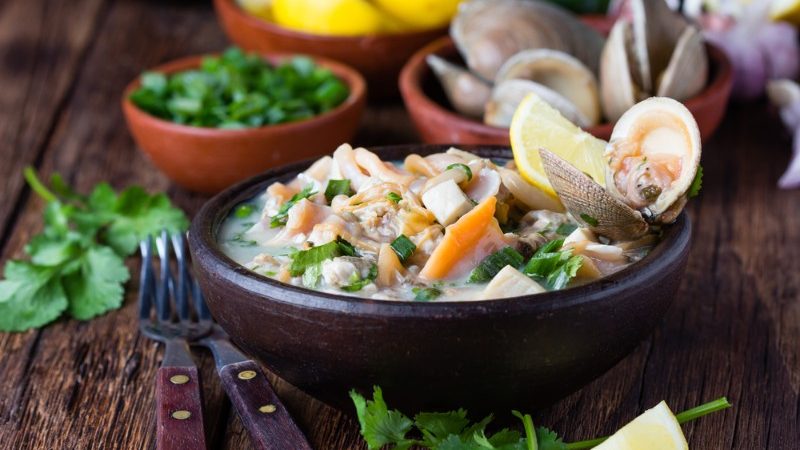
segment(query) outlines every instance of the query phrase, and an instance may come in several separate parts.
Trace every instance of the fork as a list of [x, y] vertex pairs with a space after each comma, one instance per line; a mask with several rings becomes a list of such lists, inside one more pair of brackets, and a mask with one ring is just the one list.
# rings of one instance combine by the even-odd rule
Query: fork
[[214, 322], [198, 284], [191, 275], [188, 266], [185, 239], [183, 235], [172, 235], [171, 240], [177, 262], [178, 274], [176, 294], [180, 303], [188, 304], [187, 296], [191, 293], [197, 313], [198, 325], [205, 329], [210, 326], [211, 333], [202, 336], [191, 343], [208, 348], [214, 356], [215, 364], [225, 390], [249, 434], [253, 446], [260, 450], [311, 450], [309, 443], [279, 399], [259, 365], [246, 356], [233, 345], [222, 328]]
[[167, 233], [163, 231], [155, 243], [160, 261], [160, 274], [156, 269], [152, 252], [154, 239], [150, 236], [139, 244], [142, 256], [141, 279], [139, 297], [139, 327], [142, 334], [165, 345], [164, 357], [156, 377], [157, 430], [156, 441], [158, 450], [206, 450], [200, 380], [197, 368], [192, 358], [188, 343], [212, 332], [211, 324], [192, 320], [187, 297], [184, 293], [186, 286], [179, 277], [177, 284], [173, 281], [169, 261], [169, 242]]

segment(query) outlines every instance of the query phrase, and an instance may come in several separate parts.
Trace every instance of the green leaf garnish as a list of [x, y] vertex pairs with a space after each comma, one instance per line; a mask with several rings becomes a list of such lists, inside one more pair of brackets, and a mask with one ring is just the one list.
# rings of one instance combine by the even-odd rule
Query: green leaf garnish
[[331, 200], [338, 195], [344, 195], [348, 196], [352, 195], [351, 185], [350, 180], [346, 179], [336, 180], [332, 179], [329, 180], [324, 194], [327, 201], [330, 203]]
[[416, 249], [416, 245], [407, 237], [401, 233], [390, 245], [391, 247], [397, 255], [401, 262], [405, 262], [413, 254]]
[[309, 198], [317, 194], [313, 190], [313, 186], [311, 185], [305, 187], [302, 191], [292, 196], [292, 198], [282, 205], [276, 215], [271, 217], [270, 225], [272, 229], [286, 225], [289, 210], [296, 204], [302, 200]]
[[235, 210], [234, 214], [236, 218], [244, 219], [250, 217], [255, 210], [255, 206], [251, 204], [243, 204], [238, 206]]
[[556, 234], [563, 236], [568, 236], [574, 232], [578, 227], [578, 225], [570, 222], [560, 224], [556, 230]]
[[460, 169], [464, 171], [466, 173], [467, 177], [467, 181], [470, 181], [473, 177], [473, 175], [471, 169], [468, 165], [461, 163], [454, 163], [454, 164], [447, 165], [446, 170], [456, 169]]
[[386, 196], [387, 199], [396, 204], [400, 202], [402, 198], [399, 194], [390, 191]]
[[580, 217], [580, 218], [589, 225], [594, 227], [598, 226], [599, 223], [597, 219], [587, 214], [581, 212]]
[[692, 182], [688, 191], [688, 198], [692, 198], [697, 196], [700, 192], [702, 187], [703, 171], [703, 167], [699, 165], [696, 174]]
[[440, 296], [444, 293], [439, 289], [435, 287], [427, 287], [423, 288], [417, 287], [412, 288], [412, 293], [415, 295], [414, 300], [417, 301], [425, 302], [434, 300]]
[[583, 262], [583, 257], [578, 255], [572, 256], [571, 249], [561, 250], [564, 240], [558, 239], [549, 242], [542, 246], [527, 263], [523, 271], [527, 275], [542, 284], [550, 290], [557, 290], [565, 288], [570, 280], [575, 277]]
[[350, 284], [341, 287], [342, 290], [348, 292], [355, 292], [360, 291], [364, 287], [372, 282], [376, 279], [378, 274], [378, 270], [377, 265], [373, 264], [370, 268], [368, 275], [364, 278], [361, 278], [357, 272], [353, 274], [350, 280], [348, 280]]
[[524, 257], [512, 247], [506, 247], [483, 259], [479, 265], [471, 272], [468, 281], [470, 283], [483, 283], [489, 281], [506, 266], [510, 265], [515, 268], [520, 267], [524, 262]]
[[347, 241], [337, 236], [337, 239], [328, 243], [305, 250], [297, 251], [290, 254], [292, 261], [290, 265], [289, 270], [291, 276], [302, 276], [310, 268], [320, 264], [326, 260], [341, 256], [358, 256], [354, 247]]

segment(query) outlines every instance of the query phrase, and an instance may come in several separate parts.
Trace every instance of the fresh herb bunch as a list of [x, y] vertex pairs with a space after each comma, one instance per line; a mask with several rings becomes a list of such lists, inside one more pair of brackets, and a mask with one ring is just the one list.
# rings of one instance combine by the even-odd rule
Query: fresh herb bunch
[[307, 119], [333, 109], [344, 101], [350, 93], [347, 85], [329, 70], [318, 66], [311, 58], [298, 56], [276, 66], [272, 65], [256, 53], [245, 53], [234, 46], [218, 57], [205, 57], [199, 69], [180, 72], [169, 76], [156, 72], [145, 72], [140, 76], [141, 87], [131, 94], [130, 99], [135, 105], [153, 115], [181, 124], [196, 126], [236, 129], [284, 123]]
[[15, 260], [6, 262], [4, 273], [5, 279], [0, 282], [0, 331], [22, 331], [43, 326], [57, 319], [65, 312], [78, 320], [86, 320], [121, 306], [124, 294], [123, 284], [131, 277], [123, 259], [136, 250], [141, 239], [164, 229], [174, 232], [184, 231], [188, 226], [188, 220], [182, 211], [174, 207], [164, 194], [150, 195], [139, 187], [131, 187], [118, 194], [106, 183], [98, 184], [88, 196], [79, 194], [70, 188], [58, 173], [51, 176], [50, 187], [45, 186], [31, 168], [26, 168], [25, 177], [32, 189], [47, 202], [43, 215], [44, 229], [26, 245], [25, 251], [29, 257], [28, 261]]
[[[608, 438], [604, 437], [589, 440], [567, 443], [555, 432], [545, 427], [534, 427], [531, 415], [512, 410], [513, 415], [522, 421], [524, 434], [512, 429], [502, 429], [496, 432], [487, 434], [487, 428], [494, 417], [490, 415], [475, 423], [471, 423], [467, 416], [467, 411], [463, 409], [448, 412], [420, 413], [414, 416], [413, 420], [398, 410], [390, 410], [383, 397], [381, 387], [373, 386], [373, 399], [368, 400], [352, 389], [349, 394], [355, 406], [361, 433], [370, 450], [376, 450], [384, 447], [405, 450], [413, 446], [435, 450], [577, 450], [594, 448]], [[723, 397], [675, 415], [678, 422], [682, 424], [730, 407], [730, 403]]]

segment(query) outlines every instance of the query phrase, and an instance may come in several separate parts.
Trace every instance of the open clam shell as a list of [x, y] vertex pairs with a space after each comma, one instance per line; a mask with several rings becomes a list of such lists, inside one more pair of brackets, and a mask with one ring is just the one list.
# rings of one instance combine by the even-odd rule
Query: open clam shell
[[631, 208], [613, 196], [602, 186], [563, 159], [545, 149], [539, 149], [540, 154], [545, 173], [564, 206], [574, 217], [596, 233], [617, 240], [631, 240], [642, 237], [650, 228], [639, 212]]
[[535, 93], [551, 106], [556, 109], [567, 119], [581, 127], [590, 127], [590, 121], [570, 100], [548, 87], [533, 81], [520, 79], [509, 79], [495, 85], [490, 99], [486, 104], [484, 122], [489, 125], [504, 128], [508, 128], [517, 108], [524, 98], [531, 93]]
[[679, 14], [671, 10], [664, 0], [631, 0], [630, 5], [633, 17], [633, 45], [643, 90], [650, 93], [654, 92], [658, 76], [666, 69], [679, 39], [685, 28], [689, 26], [689, 22]]
[[579, 124], [583, 127], [595, 125], [601, 120], [601, 113], [599, 92], [595, 75], [582, 63], [576, 58], [560, 51], [549, 49], [534, 49], [522, 51], [512, 56], [499, 70], [496, 76], [496, 83], [511, 79], [521, 79], [533, 81], [546, 87], [556, 92], [575, 106], [586, 120]]
[[483, 115], [485, 106], [491, 95], [491, 85], [466, 69], [450, 62], [436, 55], [432, 54], [427, 56], [426, 61], [439, 80], [448, 99], [455, 110], [470, 117], [479, 117]]
[[656, 94], [660, 96], [669, 97], [681, 101], [692, 97], [699, 93], [705, 86], [708, 80], [709, 68], [708, 57], [702, 33], [695, 26], [687, 26], [679, 39], [666, 69], [660, 77]]
[[630, 54], [632, 34], [632, 28], [630, 24], [624, 21], [617, 21], [610, 32], [601, 56], [600, 69], [600, 93], [602, 101], [603, 112], [608, 120], [615, 121], [626, 111], [635, 104], [640, 93], [640, 88], [633, 76], [631, 63], [632, 59]]

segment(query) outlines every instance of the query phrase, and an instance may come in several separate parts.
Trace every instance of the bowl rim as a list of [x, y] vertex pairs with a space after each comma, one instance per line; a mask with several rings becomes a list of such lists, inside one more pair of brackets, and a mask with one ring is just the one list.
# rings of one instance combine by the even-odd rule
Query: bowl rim
[[[130, 95], [141, 85], [141, 73], [125, 86], [121, 100], [122, 110], [133, 119], [164, 131], [206, 137], [238, 137], [248, 134], [267, 134], [284, 132], [305, 131], [307, 127], [324, 122], [365, 101], [367, 93], [367, 84], [362, 75], [355, 69], [343, 63], [319, 56], [281, 52], [251, 52], [246, 53], [255, 53], [271, 63], [282, 61], [298, 56], [308, 57], [314, 61], [317, 65], [330, 70], [335, 76], [347, 84], [349, 91], [348, 97], [334, 108], [321, 114], [302, 120], [279, 124], [237, 129], [228, 129], [212, 127], [204, 127], [181, 124], [155, 116], [140, 108], [130, 100]], [[182, 71], [198, 68], [205, 57], [222, 55], [218, 51], [208, 53], [187, 56], [168, 61], [147, 69], [142, 72], [159, 72], [169, 75]]]
[[243, 10], [239, 5], [235, 4], [235, 0], [214, 0], [215, 9], [221, 14], [229, 14], [244, 22], [250, 27], [260, 29], [266, 32], [297, 40], [304, 40], [317, 43], [349, 43], [360, 47], [363, 43], [381, 40], [387, 41], [396, 40], [404, 40], [410, 37], [416, 37], [422, 39], [429, 36], [439, 36], [449, 28], [448, 26], [434, 28], [393, 33], [366, 35], [333, 35], [317, 34], [295, 30], [281, 26], [271, 21], [254, 16]]
[[[495, 127], [458, 113], [435, 101], [424, 92], [421, 83], [423, 75], [430, 71], [426, 63], [426, 57], [431, 54], [438, 54], [448, 48], [456, 45], [450, 36], [443, 36], [430, 43], [416, 52], [403, 67], [399, 79], [399, 85], [406, 107], [413, 116], [412, 110], [424, 109], [455, 124], [460, 128], [498, 138], [507, 135], [509, 128]], [[715, 69], [713, 76], [702, 91], [696, 95], [682, 102], [690, 111], [705, 103], [708, 98], [720, 91], [724, 91], [732, 86], [733, 69], [730, 61], [724, 51], [714, 44], [706, 42], [709, 59]], [[589, 133], [595, 135], [610, 135], [616, 122], [604, 122], [585, 129]]]
[[[194, 264], [213, 267], [214, 277], [223, 279], [260, 297], [302, 308], [371, 315], [402, 317], [427, 317], [437, 314], [462, 317], [477, 314], [506, 313], [510, 311], [545, 312], [580, 306], [612, 297], [645, 281], [657, 277], [689, 251], [691, 243], [692, 224], [687, 212], [682, 212], [674, 223], [664, 229], [664, 238], [645, 258], [605, 278], [580, 286], [533, 295], [499, 299], [420, 302], [409, 300], [382, 300], [328, 293], [288, 284], [256, 273], [235, 262], [223, 252], [216, 240], [218, 229], [224, 219], [234, 207], [243, 201], [265, 191], [268, 184], [292, 177], [315, 161], [311, 159], [272, 169], [227, 188], [206, 202], [194, 217], [189, 232], [189, 241]], [[452, 145], [446, 144], [405, 144], [370, 148], [377, 153], [428, 154], [444, 151]], [[510, 147], [495, 145], [458, 145], [461, 149], [480, 154], [485, 157], [511, 157]]]

